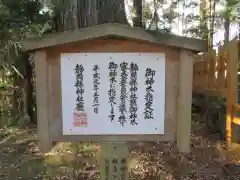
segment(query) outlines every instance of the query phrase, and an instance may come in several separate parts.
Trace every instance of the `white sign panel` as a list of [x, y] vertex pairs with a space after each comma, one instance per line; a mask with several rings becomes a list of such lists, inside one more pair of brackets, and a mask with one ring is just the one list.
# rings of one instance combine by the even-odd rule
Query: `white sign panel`
[[153, 134], [164, 134], [165, 92], [165, 54], [155, 53], [74, 53], [71, 54], [61, 54], [61, 73], [62, 107], [63, 135], [108, 135]]

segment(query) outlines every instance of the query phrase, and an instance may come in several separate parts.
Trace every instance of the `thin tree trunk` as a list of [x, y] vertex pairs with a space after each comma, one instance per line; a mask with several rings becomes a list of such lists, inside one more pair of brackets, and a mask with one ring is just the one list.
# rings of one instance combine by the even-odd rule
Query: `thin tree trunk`
[[229, 33], [230, 23], [229, 16], [227, 16], [225, 17], [224, 28], [225, 32], [224, 33], [224, 44], [228, 42], [229, 41], [229, 37], [230, 31]]
[[27, 115], [32, 123], [35, 123], [34, 121], [33, 114], [33, 92], [32, 75], [32, 68], [28, 59], [28, 57], [24, 56], [24, 72], [23, 89], [23, 106], [24, 104], [23, 111], [23, 115], [25, 116]]
[[158, 24], [160, 20], [159, 19], [158, 13], [157, 12], [158, 8], [158, 4], [157, 0], [154, 0], [154, 16], [153, 14], [154, 17], [153, 18], [155, 22], [156, 28], [155, 30], [158, 31], [159, 29]]
[[13, 89], [12, 104], [12, 111], [15, 116], [18, 108], [17, 98], [18, 99], [17, 91], [16, 87], [18, 87], [19, 78], [16, 72], [14, 70], [13, 77], [13, 82], [14, 86]]
[[143, 7], [142, 2], [142, 0], [133, 0], [134, 12], [133, 25], [137, 27], [143, 27], [142, 18], [143, 20], [142, 15], [142, 5]]
[[214, 33], [215, 19], [216, 5], [216, 0], [212, 0], [211, 5], [210, 3], [211, 8], [211, 12], [210, 13], [211, 17], [210, 32], [210, 43], [209, 48], [211, 48], [212, 50], [213, 44], [213, 37]]
[[32, 67], [29, 61], [27, 59], [26, 65], [27, 69], [26, 70], [26, 79], [27, 85], [26, 83], [27, 99], [27, 104], [26, 106], [28, 115], [29, 115], [31, 122], [35, 123], [37, 122], [34, 122], [33, 111], [33, 90], [32, 73]]
[[212, 49], [212, 33], [211, 35], [212, 31], [212, 1], [214, 0], [209, 0], [208, 4], [209, 2], [209, 11], [208, 16], [209, 14], [208, 29], [209, 29], [208, 34], [208, 49]]
[[208, 1], [206, 0], [201, 0], [200, 7], [200, 26], [201, 38], [206, 39], [209, 37], [208, 19], [209, 19], [208, 15], [208, 11], [209, 7], [207, 4], [208, 4]]
[[182, 4], [183, 9], [182, 7], [183, 10], [182, 15], [182, 30], [181, 35], [182, 35], [186, 34], [184, 33], [186, 24], [185, 23], [185, 11], [184, 11], [186, 4], [185, 0], [183, 0], [183, 6]]

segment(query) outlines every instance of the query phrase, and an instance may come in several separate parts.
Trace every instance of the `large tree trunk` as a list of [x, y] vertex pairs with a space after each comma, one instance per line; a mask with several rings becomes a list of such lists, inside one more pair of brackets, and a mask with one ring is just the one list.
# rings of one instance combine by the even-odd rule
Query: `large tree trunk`
[[85, 15], [86, 13], [86, 26], [92, 26], [97, 24], [97, 0], [87, 0], [87, 7]]
[[73, 0], [69, 1], [63, 0], [53, 0], [51, 1], [54, 6], [55, 17], [54, 19], [55, 25], [55, 30], [58, 32], [69, 30], [71, 30], [85, 27], [98, 24], [97, 23], [97, 10], [96, 12], [97, 6], [97, 0]]
[[72, 0], [70, 1], [71, 3], [71, 7], [70, 5], [71, 13], [71, 17], [69, 17], [69, 20], [73, 21], [72, 22], [72, 27], [71, 25], [72, 29], [77, 29], [78, 27], [78, 18], [77, 14], [78, 10], [77, 12], [77, 7], [78, 3], [77, 0]]
[[54, 15], [53, 20], [54, 22], [53, 27], [54, 25], [53, 29], [57, 32], [60, 32], [64, 31], [64, 18], [63, 18], [65, 14], [65, 12], [66, 6], [65, 8], [64, 4], [62, 0], [51, 0], [51, 4], [55, 7], [53, 9]]
[[97, 0], [78, 0], [77, 6], [78, 10], [78, 12], [77, 10], [78, 16], [79, 28], [87, 27], [89, 26], [96, 25], [97, 23], [97, 10], [96, 12], [97, 4]]
[[58, 32], [71, 29], [81, 28], [98, 24], [113, 22], [127, 24], [127, 21], [125, 11], [125, 5], [124, 0], [73, 0], [69, 1], [61, 0], [53, 0], [51, 1], [54, 6], [55, 16], [54, 20], [55, 24], [55, 30]]
[[125, 5], [124, 0], [97, 0], [97, 4], [98, 20], [98, 24], [106, 23], [110, 22], [114, 22], [118, 23], [127, 24], [127, 22], [125, 10]]
[[[59, 8], [63, 10], [63, 11], [60, 12], [61, 16], [60, 14], [61, 20], [62, 20], [61, 25], [63, 28], [63, 30], [73, 30], [78, 28], [78, 23], [77, 10], [77, 6], [78, 0], [73, 0], [69, 1], [63, 0], [62, 1]], [[60, 7], [63, 6], [62, 8]]]

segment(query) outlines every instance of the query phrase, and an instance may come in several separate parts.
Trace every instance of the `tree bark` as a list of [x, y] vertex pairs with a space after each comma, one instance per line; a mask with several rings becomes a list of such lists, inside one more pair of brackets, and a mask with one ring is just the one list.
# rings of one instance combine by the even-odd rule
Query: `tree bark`
[[77, 8], [77, 0], [72, 0], [68, 2], [72, 2], [70, 4], [70, 8], [68, 20], [67, 21], [71, 22], [69, 29], [77, 29], [78, 27], [78, 23]]
[[87, 27], [89, 26], [96, 25], [97, 23], [97, 10], [96, 12], [97, 6], [97, 0], [78, 0], [77, 6], [78, 10], [78, 15], [79, 28]]
[[229, 33], [230, 35], [229, 31], [230, 23], [229, 18], [226, 18], [224, 24], [224, 31], [225, 29], [224, 36], [224, 43], [227, 43], [229, 40]]
[[230, 31], [229, 33], [230, 21], [228, 12], [226, 12], [224, 23], [224, 28], [225, 32], [224, 33], [224, 44], [228, 42], [229, 41], [229, 37]]
[[210, 32], [209, 36], [210, 34], [210, 38], [209, 42], [210, 40], [209, 48], [212, 49], [213, 45], [213, 39], [214, 31], [215, 21], [216, 5], [216, 0], [211, 0], [210, 3], [211, 3], [210, 6], [211, 6], [210, 10], [211, 10], [210, 14], [211, 18], [210, 17], [211, 21], [210, 26], [210, 30], [209, 34]]
[[134, 12], [133, 25], [137, 27], [143, 27], [143, 26], [142, 19], [143, 21], [142, 14], [142, 5], [143, 7], [142, 2], [142, 0], [133, 0]]
[[[53, 0], [51, 1], [55, 8], [54, 9], [55, 12], [54, 23], [55, 30], [58, 32], [71, 29], [81, 28], [98, 24], [107, 23], [111, 22], [127, 24], [125, 9], [125, 5], [124, 0], [74, 0], [70, 1], [60, 0]], [[141, 6], [140, 7], [140, 11], [142, 11]]]
[[32, 67], [28, 59], [29, 58], [25, 56], [23, 61], [24, 63], [24, 79], [23, 84], [24, 82], [23, 95], [23, 106], [24, 104], [23, 111], [24, 115], [28, 115], [28, 118], [29, 116], [31, 122], [35, 124], [33, 114], [33, 91], [32, 74]]
[[209, 35], [208, 20], [209, 22], [209, 14], [208, 16], [209, 6], [206, 4], [208, 4], [208, 0], [201, 0], [200, 7], [200, 28], [199, 26], [200, 37], [203, 39], [208, 39]]
[[125, 10], [125, 5], [124, 0], [97, 0], [97, 4], [98, 20], [98, 24], [113, 22], [116, 23], [127, 24], [127, 22]]
[[89, 26], [96, 25], [97, 23], [97, 0], [87, 0], [88, 3], [86, 4], [88, 5], [87, 8], [86, 18], [87, 20], [87, 26]]
[[13, 83], [14, 85], [13, 89], [12, 104], [12, 111], [14, 115], [16, 115], [18, 106], [18, 95], [17, 95], [18, 93], [16, 87], [20, 86], [19, 85], [19, 78], [16, 72], [14, 70], [13, 75]]

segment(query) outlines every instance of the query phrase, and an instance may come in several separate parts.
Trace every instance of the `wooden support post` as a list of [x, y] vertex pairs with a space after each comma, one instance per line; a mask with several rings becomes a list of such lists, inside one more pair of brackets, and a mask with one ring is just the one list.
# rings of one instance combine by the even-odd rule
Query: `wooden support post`
[[36, 87], [37, 107], [37, 131], [40, 148], [41, 152], [47, 152], [52, 149], [52, 144], [51, 137], [49, 131], [48, 106], [48, 71], [47, 58], [46, 53], [41, 51], [37, 51], [34, 55], [35, 68], [36, 74]]
[[129, 161], [129, 153], [128, 144], [126, 143], [101, 143], [100, 146], [100, 159], [99, 157], [100, 163], [100, 172], [101, 180], [117, 180], [119, 179], [124, 180], [128, 180], [129, 178], [129, 165], [128, 167]]
[[227, 70], [228, 79], [227, 82], [227, 87], [228, 91], [227, 96], [227, 108], [226, 127], [226, 142], [228, 147], [230, 147], [232, 143], [232, 139], [236, 140], [237, 138], [237, 129], [239, 129], [235, 126], [232, 130], [232, 122], [235, 115], [234, 108], [233, 108], [237, 102], [237, 98], [238, 78], [238, 45], [237, 41], [234, 40], [227, 44], [228, 59]]
[[190, 145], [191, 125], [191, 116], [192, 96], [192, 89], [193, 71], [193, 67], [194, 57], [192, 53], [184, 50], [182, 50], [180, 54], [179, 75], [178, 99], [178, 115], [177, 136], [177, 146], [179, 151], [182, 152], [186, 153], [190, 152]]

